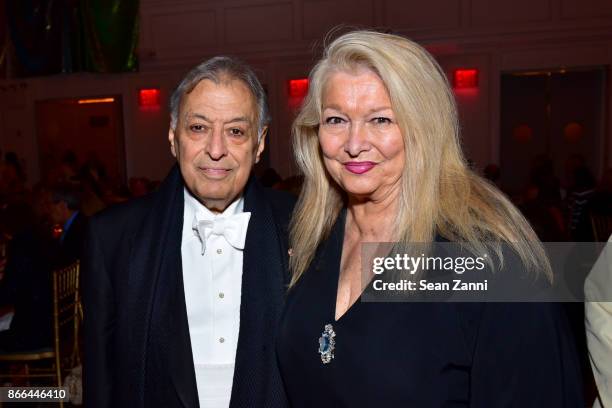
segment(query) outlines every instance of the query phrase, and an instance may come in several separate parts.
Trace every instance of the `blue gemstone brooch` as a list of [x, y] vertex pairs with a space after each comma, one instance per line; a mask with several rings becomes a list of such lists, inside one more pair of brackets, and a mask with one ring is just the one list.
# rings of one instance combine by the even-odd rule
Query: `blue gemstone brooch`
[[318, 351], [321, 356], [321, 360], [323, 364], [329, 364], [334, 357], [335, 343], [335, 339], [336, 333], [335, 333], [331, 324], [326, 324], [323, 332], [319, 340], [319, 347]]

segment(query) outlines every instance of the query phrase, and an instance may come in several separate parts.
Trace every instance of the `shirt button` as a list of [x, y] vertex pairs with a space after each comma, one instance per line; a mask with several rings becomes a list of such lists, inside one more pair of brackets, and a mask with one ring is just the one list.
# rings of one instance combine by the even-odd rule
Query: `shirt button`
[[217, 251], [217, 254], [221, 254], [222, 253], [222, 249], [217, 249], [216, 253]]
[[222, 336], [220, 339], [219, 337], [219, 342], [222, 343], [224, 343], [225, 340]]
[[225, 293], [221, 292], [218, 294], [219, 298], [223, 299], [224, 298], [224, 294]]

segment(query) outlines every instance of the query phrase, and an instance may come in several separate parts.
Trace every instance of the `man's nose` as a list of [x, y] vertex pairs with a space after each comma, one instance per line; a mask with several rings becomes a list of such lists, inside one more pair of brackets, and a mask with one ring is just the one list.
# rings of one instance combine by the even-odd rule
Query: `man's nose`
[[227, 146], [224, 134], [223, 133], [223, 129], [215, 128], [211, 133], [207, 141], [206, 149], [206, 153], [214, 160], [219, 160], [224, 157], [227, 153]]

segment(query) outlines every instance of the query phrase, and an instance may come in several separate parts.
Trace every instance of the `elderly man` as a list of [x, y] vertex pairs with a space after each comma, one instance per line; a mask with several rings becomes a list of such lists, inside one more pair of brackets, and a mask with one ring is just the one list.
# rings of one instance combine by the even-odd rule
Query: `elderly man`
[[171, 98], [170, 148], [178, 163], [155, 193], [103, 212], [91, 219], [84, 275], [85, 332], [85, 398], [87, 407], [282, 407], [286, 401], [274, 354], [275, 331], [284, 296], [288, 255], [284, 233], [293, 201], [282, 194], [262, 189], [250, 173], [264, 149], [269, 115], [264, 91], [252, 70], [230, 57], [216, 57], [194, 68], [181, 82]]

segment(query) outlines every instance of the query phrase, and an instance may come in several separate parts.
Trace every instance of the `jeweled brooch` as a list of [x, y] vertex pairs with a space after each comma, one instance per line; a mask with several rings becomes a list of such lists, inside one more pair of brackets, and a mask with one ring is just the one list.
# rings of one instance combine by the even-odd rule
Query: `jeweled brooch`
[[319, 347], [318, 351], [321, 356], [321, 360], [323, 364], [329, 364], [334, 357], [335, 343], [335, 339], [336, 333], [335, 333], [331, 324], [326, 324], [323, 332], [319, 340]]

